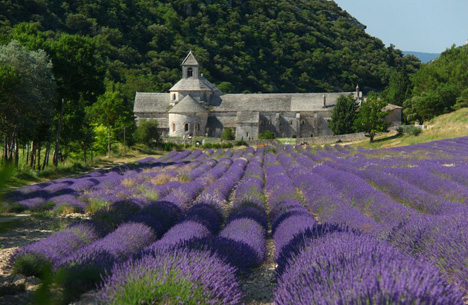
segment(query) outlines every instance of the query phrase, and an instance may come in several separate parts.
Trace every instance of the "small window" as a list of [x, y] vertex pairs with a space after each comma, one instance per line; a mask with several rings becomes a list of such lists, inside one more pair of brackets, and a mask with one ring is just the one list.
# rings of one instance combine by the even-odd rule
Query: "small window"
[[176, 130], [176, 125], [174, 122], [172, 125], [173, 132], [177, 131]]
[[314, 135], [312, 134], [310, 134], [310, 137], [314, 137]]
[[247, 132], [246, 135], [247, 139], [249, 136], [249, 132]]
[[293, 120], [290, 120], [290, 125], [293, 125]]
[[196, 130], [199, 131], [200, 131], [200, 124], [197, 124], [196, 126]]
[[190, 77], [194, 76], [193, 75], [193, 69], [192, 68], [188, 68], [187, 72], [187, 76]]
[[301, 125], [305, 125], [305, 121], [303, 120], [301, 120]]
[[186, 123], [184, 126], [185, 132], [188, 132], [189, 130], [189, 124]]
[[177, 100], [176, 99], [176, 94], [174, 94], [173, 97], [173, 101]]

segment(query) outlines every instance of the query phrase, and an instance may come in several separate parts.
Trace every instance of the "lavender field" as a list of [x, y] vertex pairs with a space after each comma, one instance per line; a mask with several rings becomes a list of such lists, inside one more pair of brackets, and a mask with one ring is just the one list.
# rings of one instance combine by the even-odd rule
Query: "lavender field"
[[[260, 147], [241, 150], [217, 150], [172, 152], [158, 159], [148, 158], [133, 164], [96, 172], [77, 178], [61, 179], [21, 188], [6, 195], [12, 211], [35, 211], [52, 210], [58, 213], [88, 213], [90, 217], [44, 239], [17, 250], [9, 261], [15, 273], [47, 280], [56, 295], [54, 303], [70, 303], [85, 293], [92, 290], [97, 301], [103, 304], [240, 304], [244, 303], [311, 304], [463, 304], [468, 291], [468, 137], [397, 148], [378, 150], [363, 150], [340, 146], [328, 146], [319, 150], [297, 146]], [[259, 271], [268, 259], [275, 262], [275, 276], [269, 297], [260, 300], [241, 283], [245, 277]]]

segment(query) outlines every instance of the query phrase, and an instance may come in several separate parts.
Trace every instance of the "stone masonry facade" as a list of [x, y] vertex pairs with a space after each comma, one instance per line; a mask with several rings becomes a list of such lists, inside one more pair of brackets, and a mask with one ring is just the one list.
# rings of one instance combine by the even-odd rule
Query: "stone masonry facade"
[[358, 101], [362, 95], [357, 87], [356, 92], [317, 93], [265, 94], [223, 94], [219, 89], [200, 74], [199, 64], [191, 51], [182, 63], [182, 79], [170, 89], [169, 93], [150, 93], [136, 92], [134, 111], [137, 121], [144, 119], [154, 119], [158, 121], [160, 131], [164, 136], [175, 137], [190, 137], [197, 136], [220, 137], [224, 129], [228, 127], [234, 131], [237, 140], [257, 140], [260, 134], [269, 129], [277, 138], [304, 138], [333, 135], [328, 126], [333, 108], [340, 95], [351, 95]]

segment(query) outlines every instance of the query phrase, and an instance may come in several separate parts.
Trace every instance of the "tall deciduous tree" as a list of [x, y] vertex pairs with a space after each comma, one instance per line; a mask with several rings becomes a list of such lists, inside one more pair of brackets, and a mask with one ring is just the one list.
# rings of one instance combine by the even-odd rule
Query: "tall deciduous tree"
[[131, 120], [128, 118], [133, 118], [133, 114], [132, 110], [126, 102], [120, 90], [120, 84], [110, 83], [105, 93], [97, 98], [97, 102], [92, 105], [92, 111], [94, 119], [94, 122], [104, 125], [107, 129], [108, 137], [108, 157], [111, 153], [111, 135], [113, 129], [118, 129], [127, 124]]
[[[41, 50], [35, 51], [29, 51], [17, 41], [11, 41], [8, 45], [0, 46], [0, 66], [3, 66], [2, 71], [3, 86], [9, 87], [1, 94], [0, 121], [1, 119], [0, 130], [4, 135], [4, 160], [11, 161], [14, 159], [17, 164], [18, 156], [19, 141], [31, 140], [40, 145], [40, 141], [43, 140], [45, 126], [50, 126], [52, 117], [53, 105], [56, 99], [56, 83], [52, 71], [52, 64], [49, 58], [45, 52]], [[13, 89], [8, 86], [14, 85]]]
[[368, 137], [370, 138], [370, 142], [373, 142], [375, 135], [379, 132], [386, 131], [387, 127], [387, 123], [383, 119], [389, 112], [381, 110], [388, 104], [382, 99], [377, 98], [375, 95], [370, 95], [366, 102], [362, 103], [360, 108], [356, 119], [354, 122], [354, 127], [356, 131], [361, 132], [365, 132]]
[[349, 96], [343, 96], [343, 95], [338, 98], [336, 105], [333, 110], [331, 117], [330, 128], [335, 135], [348, 134], [354, 132], [354, 122], [357, 115], [356, 111], [357, 107], [356, 103], [353, 97]]

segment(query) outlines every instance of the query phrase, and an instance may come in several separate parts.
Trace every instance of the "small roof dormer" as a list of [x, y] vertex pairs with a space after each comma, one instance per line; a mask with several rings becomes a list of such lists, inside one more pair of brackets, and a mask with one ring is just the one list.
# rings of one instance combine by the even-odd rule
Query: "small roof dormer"
[[191, 50], [189, 53], [181, 64], [182, 68], [183, 79], [186, 79], [192, 77], [196, 79], [200, 78], [199, 77], [199, 66], [198, 62], [192, 52]]

